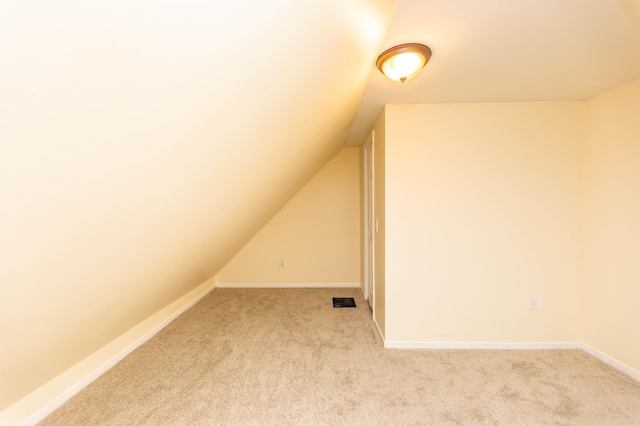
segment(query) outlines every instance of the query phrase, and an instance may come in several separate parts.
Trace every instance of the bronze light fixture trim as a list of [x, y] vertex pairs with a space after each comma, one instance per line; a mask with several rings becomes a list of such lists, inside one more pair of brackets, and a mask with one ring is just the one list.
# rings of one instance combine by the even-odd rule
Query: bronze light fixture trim
[[432, 55], [431, 49], [425, 45], [417, 43], [408, 43], [395, 46], [383, 52], [378, 58], [376, 62], [377, 68], [386, 76], [390, 79], [396, 81], [404, 82], [416, 76], [422, 69], [430, 59]]

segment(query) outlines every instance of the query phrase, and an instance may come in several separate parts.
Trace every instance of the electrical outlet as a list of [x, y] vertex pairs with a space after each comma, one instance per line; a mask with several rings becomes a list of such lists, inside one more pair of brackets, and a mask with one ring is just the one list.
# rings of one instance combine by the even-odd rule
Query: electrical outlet
[[537, 310], [540, 308], [540, 304], [539, 297], [536, 295], [529, 295], [527, 301], [527, 305], [529, 310]]
[[280, 268], [284, 268], [285, 266], [285, 260], [281, 259], [279, 261], [279, 266]]

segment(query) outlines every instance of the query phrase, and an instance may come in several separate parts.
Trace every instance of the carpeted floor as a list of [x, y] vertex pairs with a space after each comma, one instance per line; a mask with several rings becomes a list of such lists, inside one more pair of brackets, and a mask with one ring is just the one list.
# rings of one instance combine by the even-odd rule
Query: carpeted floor
[[[385, 350], [372, 327], [368, 306], [357, 289], [217, 289], [44, 420], [41, 425], [307, 425], [330, 424], [403, 425], [523, 425], [640, 425], [640, 383], [579, 350], [521, 351], [461, 350]], [[333, 309], [331, 297], [356, 297], [357, 308]]]

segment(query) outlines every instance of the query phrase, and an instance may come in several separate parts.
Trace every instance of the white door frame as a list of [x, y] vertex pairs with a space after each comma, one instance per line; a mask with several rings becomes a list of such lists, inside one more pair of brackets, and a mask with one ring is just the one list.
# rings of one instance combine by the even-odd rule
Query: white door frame
[[372, 131], [364, 146], [365, 148], [363, 152], [364, 158], [363, 176], [364, 188], [364, 245], [364, 298], [368, 301], [372, 311], [372, 319], [375, 319], [375, 289], [374, 285], [375, 281], [374, 264], [375, 264], [374, 251], [374, 228], [373, 224], [374, 220], [373, 209], [374, 204], [373, 177], [374, 132]]

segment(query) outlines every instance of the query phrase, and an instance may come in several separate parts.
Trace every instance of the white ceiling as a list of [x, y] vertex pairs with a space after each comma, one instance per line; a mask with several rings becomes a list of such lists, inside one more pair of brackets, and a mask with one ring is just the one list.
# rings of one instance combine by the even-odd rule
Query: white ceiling
[[416, 42], [429, 45], [434, 53], [431, 61], [419, 76], [404, 84], [390, 81], [377, 71], [373, 71], [361, 105], [347, 140], [347, 146], [360, 145], [384, 104], [581, 100], [587, 99], [640, 77], [640, 0], [407, 0], [399, 0], [395, 14], [381, 50], [403, 43]]

